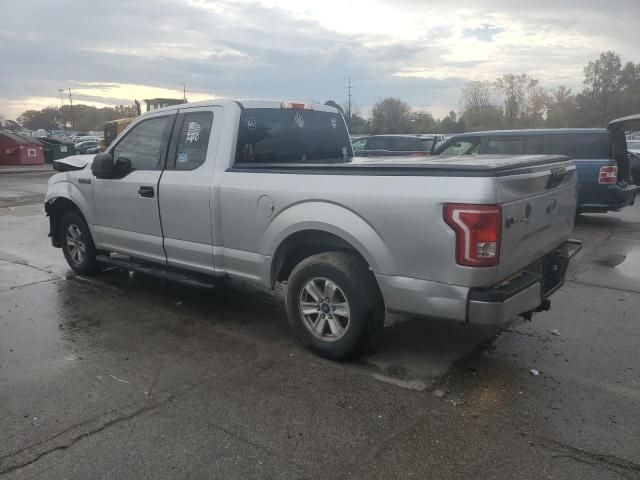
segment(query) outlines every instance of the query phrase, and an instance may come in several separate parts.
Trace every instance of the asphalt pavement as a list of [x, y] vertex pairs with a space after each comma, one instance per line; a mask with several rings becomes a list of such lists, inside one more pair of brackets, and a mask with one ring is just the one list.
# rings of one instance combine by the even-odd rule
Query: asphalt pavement
[[60, 250], [50, 246], [42, 201], [49, 172], [17, 172], [0, 174], [0, 479], [175, 478], [287, 478], [590, 479], [640, 479], [640, 205], [607, 215], [580, 215], [574, 233], [586, 246], [566, 285], [553, 296], [551, 311], [535, 315], [532, 322], [516, 320], [501, 331], [434, 320], [389, 316], [382, 345], [362, 360], [351, 364], [322, 360], [300, 347], [288, 328], [280, 293], [230, 281], [207, 293], [116, 270], [88, 278], [72, 275]]

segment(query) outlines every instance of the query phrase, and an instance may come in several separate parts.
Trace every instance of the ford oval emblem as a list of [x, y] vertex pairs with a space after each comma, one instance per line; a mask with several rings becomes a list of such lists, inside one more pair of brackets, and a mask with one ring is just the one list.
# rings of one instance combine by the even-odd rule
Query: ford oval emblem
[[557, 208], [557, 202], [554, 198], [548, 205], [546, 208], [546, 213], [548, 214], [552, 214]]

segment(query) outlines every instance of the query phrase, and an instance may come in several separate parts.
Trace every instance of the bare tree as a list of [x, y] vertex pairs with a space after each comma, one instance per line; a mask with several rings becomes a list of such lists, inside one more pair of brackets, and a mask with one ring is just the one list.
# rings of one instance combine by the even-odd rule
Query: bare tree
[[549, 103], [549, 95], [548, 90], [536, 83], [535, 85], [531, 85], [527, 90], [524, 111], [526, 124], [530, 127], [538, 127], [544, 124], [547, 107]]
[[621, 87], [622, 67], [620, 58], [614, 51], [608, 51], [600, 54], [599, 58], [590, 62], [584, 69], [584, 94], [590, 98], [595, 115], [598, 119], [600, 124], [603, 125], [607, 122], [609, 104], [613, 95], [620, 93]]
[[466, 112], [481, 112], [497, 106], [497, 101], [495, 88], [493, 84], [487, 81], [468, 81], [462, 91], [462, 96], [463, 110]]
[[474, 131], [500, 128], [503, 124], [503, 114], [499, 103], [497, 91], [493, 83], [486, 81], [469, 81], [463, 89], [461, 101], [462, 105], [464, 124], [465, 128], [469, 131]]
[[526, 97], [528, 90], [538, 85], [539, 81], [530, 77], [525, 72], [519, 75], [509, 74], [504, 75], [496, 80], [496, 87], [504, 95], [504, 109], [507, 126], [514, 127], [518, 121], [524, 108]]

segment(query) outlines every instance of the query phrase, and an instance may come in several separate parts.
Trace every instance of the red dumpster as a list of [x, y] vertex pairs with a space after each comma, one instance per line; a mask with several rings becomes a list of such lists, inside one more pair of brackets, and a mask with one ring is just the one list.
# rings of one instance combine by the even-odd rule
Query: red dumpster
[[0, 131], [0, 164], [5, 165], [19, 165], [44, 164], [44, 156], [43, 145], [37, 140], [27, 136], [5, 131]]

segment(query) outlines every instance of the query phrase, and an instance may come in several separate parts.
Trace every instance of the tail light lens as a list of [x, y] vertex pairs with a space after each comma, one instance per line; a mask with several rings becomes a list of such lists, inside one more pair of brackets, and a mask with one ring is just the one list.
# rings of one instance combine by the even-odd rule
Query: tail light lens
[[455, 231], [457, 244], [456, 253], [456, 260], [459, 265], [473, 267], [487, 267], [497, 265], [499, 259], [500, 241], [502, 221], [501, 207], [496, 205], [451, 204], [445, 204], [444, 213], [444, 221]]
[[617, 178], [618, 166], [604, 166], [600, 168], [599, 175], [599, 179], [598, 184], [617, 184]]

